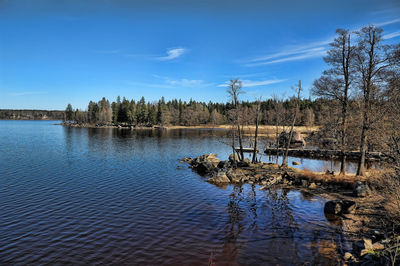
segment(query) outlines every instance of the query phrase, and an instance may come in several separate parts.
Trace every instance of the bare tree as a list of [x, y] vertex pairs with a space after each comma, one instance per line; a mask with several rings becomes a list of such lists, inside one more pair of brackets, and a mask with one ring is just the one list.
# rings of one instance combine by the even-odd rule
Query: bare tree
[[340, 29], [336, 29], [337, 36], [331, 44], [330, 43], [331, 48], [328, 52], [328, 56], [324, 57], [324, 61], [332, 67], [328, 70], [324, 71], [322, 76], [314, 82], [314, 85], [312, 91], [314, 95], [325, 97], [329, 99], [336, 100], [340, 103], [341, 107], [340, 139], [341, 161], [340, 174], [345, 175], [346, 171], [345, 167], [346, 163], [347, 133], [347, 125], [350, 87], [353, 80], [352, 69], [354, 56], [356, 47], [351, 45], [351, 34], [348, 30]]
[[278, 166], [279, 162], [279, 152], [280, 140], [279, 136], [280, 132], [279, 132], [281, 124], [283, 119], [282, 118], [284, 110], [282, 102], [281, 98], [280, 100], [277, 95], [273, 95], [273, 99], [275, 103], [274, 108], [274, 112], [275, 122], [274, 120], [275, 128], [275, 138], [276, 144], [275, 142], [276, 150], [276, 163]]
[[297, 115], [298, 117], [299, 108], [300, 96], [302, 88], [301, 87], [301, 80], [299, 80], [298, 88], [297, 93], [296, 104], [293, 118], [289, 134], [289, 138], [286, 144], [286, 148], [283, 159], [282, 166], [286, 166], [288, 165], [287, 160], [289, 148], [293, 136], [293, 132], [296, 121]]
[[252, 159], [252, 163], [256, 163], [257, 159], [256, 154], [257, 156], [257, 147], [258, 135], [259, 121], [261, 106], [261, 96], [260, 98], [256, 100], [255, 113], [255, 126], [256, 124], [254, 139], [254, 146]]
[[[235, 119], [234, 123], [236, 124], [238, 136], [239, 146], [239, 156], [240, 154], [239, 160], [242, 161], [244, 160], [244, 156], [242, 138], [242, 132], [240, 120], [240, 103], [238, 97], [240, 94], [244, 93], [242, 90], [242, 82], [237, 78], [235, 79], [231, 79], [227, 89], [227, 92], [231, 98], [232, 102], [234, 106]], [[235, 150], [234, 146], [233, 149]], [[234, 140], [233, 143], [234, 145]]]
[[360, 151], [361, 155], [358, 164], [357, 175], [365, 175], [365, 165], [367, 146], [368, 142], [367, 137], [369, 133], [371, 125], [371, 111], [374, 101], [381, 91], [382, 78], [387, 68], [390, 64], [390, 58], [388, 54], [389, 47], [382, 44], [382, 29], [374, 26], [367, 26], [357, 32], [359, 39], [356, 56], [356, 68], [359, 75], [359, 84], [362, 95], [362, 125], [360, 145]]

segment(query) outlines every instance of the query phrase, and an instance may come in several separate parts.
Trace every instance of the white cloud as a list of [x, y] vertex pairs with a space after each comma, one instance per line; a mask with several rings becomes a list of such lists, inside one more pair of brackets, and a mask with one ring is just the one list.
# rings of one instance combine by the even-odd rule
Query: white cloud
[[[242, 80], [242, 83], [243, 87], [250, 87], [263, 86], [280, 83], [286, 81], [286, 79], [275, 79], [271, 80], [263, 80], [259, 81], [251, 80]], [[221, 84], [216, 87], [225, 87], [230, 83], [228, 82], [223, 83], [225, 84]]]
[[205, 84], [203, 80], [191, 80], [187, 79], [173, 80], [169, 79], [165, 81], [167, 83], [174, 86], [187, 87], [192, 87], [201, 86]]
[[256, 57], [249, 60], [245, 60], [245, 66], [258, 66], [263, 65], [280, 63], [318, 57], [325, 55], [328, 48], [329, 43], [333, 41], [333, 37], [322, 41], [313, 42], [305, 45], [291, 46], [286, 47], [284, 50], [271, 54]]
[[181, 47], [179, 48], [173, 48], [167, 49], [167, 55], [162, 57], [157, 57], [157, 60], [166, 61], [172, 60], [180, 57], [185, 53], [187, 52], [187, 49]]
[[378, 23], [375, 23], [375, 26], [380, 27], [396, 23], [400, 22], [400, 19], [394, 19], [392, 20], [386, 21]]
[[159, 79], [163, 80], [164, 83], [169, 86], [182, 87], [202, 87], [211, 85], [213, 84], [207, 83], [203, 80], [197, 79], [175, 79], [170, 77], [162, 76], [155, 74], [152, 75], [152, 76], [157, 79]]
[[395, 31], [397, 32], [394, 32], [383, 35], [383, 39], [386, 40], [394, 38], [400, 36], [400, 31]]
[[137, 85], [155, 88], [167, 88], [171, 89], [188, 88], [202, 88], [210, 86], [215, 86], [215, 84], [211, 83], [207, 83], [203, 80], [197, 79], [174, 79], [169, 77], [165, 77], [154, 74], [153, 73], [153, 77], [157, 79], [161, 79], [162, 81], [151, 83], [150, 81], [149, 83], [127, 82], [128, 84], [137, 86]]

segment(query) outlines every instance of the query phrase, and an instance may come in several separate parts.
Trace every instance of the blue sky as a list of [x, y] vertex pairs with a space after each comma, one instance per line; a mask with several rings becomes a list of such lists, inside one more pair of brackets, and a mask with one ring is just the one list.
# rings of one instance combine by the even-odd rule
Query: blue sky
[[241, 97], [247, 101], [262, 96], [264, 100], [274, 94], [287, 97], [293, 94], [292, 88], [301, 78], [304, 89], [303, 97], [309, 97], [309, 90], [313, 82], [327, 66], [322, 59], [338, 27], [354, 30], [371, 23], [383, 27], [387, 42], [400, 43], [400, 2], [387, 0], [373, 1], [366, 0], [350, 1], [271, 1], [231, 0], [207, 1], [173, 0], [169, 1], [155, 0], [140, 1], [110, 0], [31, 1], [9, 0], [0, 0], [0, 109], [64, 109], [69, 102], [75, 107], [85, 109], [89, 100], [99, 100], [104, 96], [113, 101], [118, 95], [137, 100], [143, 95], [148, 101], [158, 100], [162, 95], [167, 99], [178, 98], [190, 100], [225, 102], [227, 98], [225, 83], [232, 77], [238, 77], [243, 81], [245, 94]]

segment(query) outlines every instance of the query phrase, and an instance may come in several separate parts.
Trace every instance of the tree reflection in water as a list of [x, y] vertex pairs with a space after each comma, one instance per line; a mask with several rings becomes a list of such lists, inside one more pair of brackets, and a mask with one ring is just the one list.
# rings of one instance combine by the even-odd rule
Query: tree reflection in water
[[307, 263], [317, 263], [327, 264], [336, 263], [337, 248], [343, 240], [339, 235], [326, 230], [329, 224], [319, 212], [315, 210], [309, 212], [310, 208], [320, 208], [322, 204], [314, 201], [307, 197], [302, 197], [299, 192], [280, 189], [273, 189], [257, 193], [257, 186], [243, 185], [245, 186], [235, 186], [230, 194], [227, 209], [227, 223], [223, 230], [224, 242], [221, 253], [216, 258], [216, 265], [234, 265], [238, 264], [257, 265], [264, 263], [278, 264]]

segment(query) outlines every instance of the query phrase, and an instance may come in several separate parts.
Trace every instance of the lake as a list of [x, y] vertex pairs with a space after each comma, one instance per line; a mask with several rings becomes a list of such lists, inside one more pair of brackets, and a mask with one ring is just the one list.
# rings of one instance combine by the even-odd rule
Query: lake
[[[226, 159], [232, 149], [225, 144], [227, 132], [208, 130], [138, 130], [71, 128], [55, 125], [56, 121], [0, 121], [0, 264], [66, 264], [81, 265], [96, 264], [141, 265], [207, 265], [211, 260], [217, 265], [286, 265], [307, 263], [316, 264], [336, 264], [340, 255], [349, 245], [340, 227], [327, 221], [323, 211], [325, 199], [297, 191], [275, 189], [260, 191], [257, 185], [229, 186], [220, 188], [205, 182], [205, 177], [199, 176], [179, 160], [186, 156], [196, 156], [208, 153], [218, 153], [220, 158]], [[307, 160], [302, 163], [307, 168]]]

